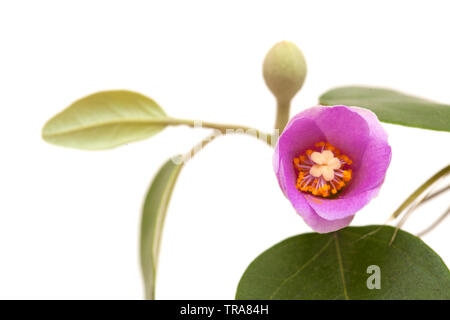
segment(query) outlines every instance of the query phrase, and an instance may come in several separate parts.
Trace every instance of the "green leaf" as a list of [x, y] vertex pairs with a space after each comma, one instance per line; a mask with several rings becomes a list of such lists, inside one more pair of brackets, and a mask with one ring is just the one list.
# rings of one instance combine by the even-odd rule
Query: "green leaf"
[[67, 147], [91, 150], [108, 149], [131, 142], [147, 138], [159, 132], [166, 127], [164, 120], [168, 117], [155, 101], [138, 93], [120, 90], [99, 92], [80, 99], [55, 116], [46, 123], [42, 132], [43, 139], [50, 143]]
[[[236, 295], [236, 299], [446, 299], [450, 299], [450, 275], [448, 269], [439, 256], [417, 237], [401, 230], [390, 247], [389, 242], [395, 229], [389, 226], [366, 226], [364, 227], [349, 227], [332, 234], [309, 233], [296, 236], [283, 241], [264, 252], [252, 262], [241, 278]], [[380, 266], [380, 289], [369, 289], [367, 285], [368, 278], [375, 275], [367, 272], [368, 267], [373, 265]], [[379, 231], [365, 237], [361, 237], [375, 231], [379, 227]], [[369, 284], [374, 284], [372, 278]]]
[[175, 163], [171, 158], [164, 164], [155, 177], [147, 194], [144, 204], [141, 223], [140, 248], [141, 265], [144, 282], [146, 299], [155, 299], [155, 285], [156, 273], [160, 244], [164, 222], [168, 206], [175, 183], [183, 165], [180, 160], [180, 164]]
[[341, 87], [330, 90], [320, 96], [319, 100], [321, 105], [343, 105], [364, 107], [374, 112], [378, 117], [380, 121], [407, 126], [444, 131], [450, 131], [450, 105], [437, 103], [405, 94], [392, 90], [380, 88], [363, 87], [355, 86], [349, 86], [347, 87]]

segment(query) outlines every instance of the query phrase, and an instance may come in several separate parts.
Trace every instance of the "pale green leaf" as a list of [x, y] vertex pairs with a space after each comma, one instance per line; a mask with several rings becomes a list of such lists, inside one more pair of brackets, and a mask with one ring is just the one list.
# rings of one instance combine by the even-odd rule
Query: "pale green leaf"
[[414, 127], [444, 131], [450, 131], [450, 105], [438, 103], [413, 96], [389, 89], [354, 86], [341, 87], [330, 90], [321, 95], [319, 99], [320, 104], [325, 105], [342, 105], [363, 107], [369, 109], [375, 113], [380, 121]]
[[[252, 262], [241, 278], [236, 295], [236, 299], [446, 299], [450, 299], [450, 273], [443, 260], [420, 239], [406, 232], [400, 230], [392, 245], [389, 244], [395, 229], [389, 226], [366, 226], [364, 227], [348, 227], [335, 233], [325, 234], [311, 233], [299, 235], [283, 241], [264, 252]], [[379, 289], [372, 286], [376, 284], [374, 276], [373, 266], [379, 266]], [[372, 289], [367, 286], [368, 279]]]
[[167, 116], [154, 100], [138, 93], [123, 90], [99, 92], [80, 99], [55, 116], [46, 123], [42, 131], [43, 139], [50, 143], [67, 147], [92, 150], [106, 149], [147, 138], [165, 129]]
[[145, 295], [147, 299], [155, 299], [155, 283], [158, 258], [162, 232], [166, 213], [173, 189], [179, 174], [183, 165], [181, 160], [179, 164], [170, 159], [162, 167], [154, 178], [146, 197], [144, 204], [141, 223], [140, 248], [141, 265], [145, 289]]

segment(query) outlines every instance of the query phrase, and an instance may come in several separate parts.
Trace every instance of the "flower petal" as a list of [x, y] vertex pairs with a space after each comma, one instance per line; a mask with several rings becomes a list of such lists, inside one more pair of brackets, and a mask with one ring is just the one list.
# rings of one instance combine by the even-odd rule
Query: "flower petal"
[[359, 107], [350, 107], [353, 111], [357, 112], [360, 115], [365, 118], [365, 119], [368, 123], [371, 133], [372, 137], [386, 141], [387, 141], [388, 136], [377, 117], [373, 112], [367, 109]]
[[321, 112], [316, 114], [315, 121], [318, 126], [325, 135], [328, 142], [338, 148], [352, 159], [355, 167], [359, 167], [360, 161], [370, 137], [370, 130], [367, 122], [363, 116], [356, 112], [345, 106], [335, 106], [333, 107], [325, 107]]
[[308, 201], [318, 215], [325, 219], [333, 220], [340, 219], [353, 215], [364, 206], [373, 198], [377, 195], [380, 188], [384, 180], [386, 172], [391, 160], [391, 149], [387, 142], [375, 139], [369, 143], [361, 160], [361, 165], [351, 184], [343, 192], [337, 199], [322, 199], [320, 204], [313, 201]]
[[300, 192], [295, 188], [297, 176], [292, 162], [294, 157], [302, 153], [319, 139], [324, 139], [324, 135], [315, 123], [315, 122], [309, 119], [297, 117], [291, 120], [286, 127], [290, 130], [285, 130], [279, 138], [274, 154], [273, 161], [273, 166], [280, 186], [284, 194], [287, 195], [287, 191], [290, 187], [298, 193]]
[[[313, 120], [315, 120], [321, 113], [330, 108], [330, 107], [319, 105], [312, 107], [305, 110], [299, 113], [292, 118], [289, 123], [293, 122], [295, 119], [302, 118], [307, 118]], [[289, 124], [288, 125], [285, 129], [285, 132], [289, 125]]]
[[295, 192], [297, 193], [287, 195], [291, 200], [294, 207], [297, 212], [312, 229], [317, 232], [322, 233], [326, 233], [338, 230], [347, 226], [348, 226], [353, 219], [353, 216], [346, 217], [342, 219], [330, 220], [325, 219], [319, 216], [310, 205], [308, 200], [306, 200], [310, 197], [299, 192]]
[[310, 216], [304, 215], [302, 216], [305, 222], [315, 231], [319, 233], [327, 233], [339, 230], [343, 228], [348, 226], [351, 222], [355, 216], [350, 216], [345, 218], [331, 221], [323, 219], [316, 214], [314, 216]]
[[362, 208], [372, 199], [377, 195], [381, 186], [373, 189], [348, 198], [328, 199], [312, 197], [307, 196], [306, 198], [309, 204], [316, 213], [322, 218], [331, 221], [348, 218], [353, 216]]
[[343, 191], [342, 197], [347, 198], [372, 189], [377, 187], [383, 183], [385, 176], [391, 160], [391, 148], [387, 142], [379, 139], [372, 139], [369, 143], [361, 160], [361, 164], [358, 169], [357, 173], [353, 175], [353, 179], [347, 189]]

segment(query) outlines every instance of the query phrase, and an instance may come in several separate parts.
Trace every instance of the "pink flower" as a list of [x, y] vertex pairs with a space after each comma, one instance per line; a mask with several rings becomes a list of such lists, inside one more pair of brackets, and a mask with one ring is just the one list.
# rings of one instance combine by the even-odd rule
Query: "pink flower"
[[318, 106], [303, 111], [292, 118], [281, 135], [276, 145], [273, 160], [274, 169], [281, 189], [297, 211], [311, 228], [320, 233], [331, 232], [348, 226], [357, 212], [377, 195], [382, 184], [391, 158], [391, 149], [387, 141], [387, 135], [374, 113], [366, 109], [357, 107], [337, 106], [330, 107]]

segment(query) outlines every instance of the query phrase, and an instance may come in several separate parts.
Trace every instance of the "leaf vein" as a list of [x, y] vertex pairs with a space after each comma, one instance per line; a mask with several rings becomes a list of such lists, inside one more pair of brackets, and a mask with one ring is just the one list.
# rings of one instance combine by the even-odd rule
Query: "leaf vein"
[[285, 284], [287, 282], [291, 279], [298, 275], [299, 273], [311, 263], [319, 257], [328, 247], [334, 238], [330, 237], [329, 241], [313, 256], [306, 262], [302, 265], [298, 267], [296, 271], [291, 275], [284, 279], [281, 283], [268, 298], [269, 300], [273, 300], [273, 298]]
[[342, 283], [343, 284], [344, 296], [346, 300], [349, 300], [349, 298], [346, 285], [342, 259], [340, 249], [337, 233], [333, 233], [335, 241], [336, 249], [337, 256], [339, 267]]

